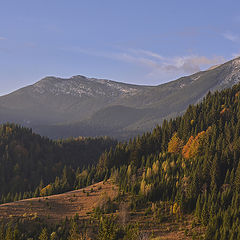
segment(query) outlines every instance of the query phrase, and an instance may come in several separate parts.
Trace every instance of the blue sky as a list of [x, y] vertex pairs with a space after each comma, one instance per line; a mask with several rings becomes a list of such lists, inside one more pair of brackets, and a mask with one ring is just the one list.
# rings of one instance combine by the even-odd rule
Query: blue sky
[[240, 54], [240, 2], [236, 0], [207, 0], [198, 1], [188, 0], [123, 0], [119, 1], [107, 0], [43, 0], [39, 1], [29, 0], [0, 0], [0, 96], [16, 89], [33, 83], [46, 76], [70, 77], [78, 74], [90, 77], [103, 78], [130, 83], [150, 85], [157, 85], [194, 72], [198, 71], [234, 58]]

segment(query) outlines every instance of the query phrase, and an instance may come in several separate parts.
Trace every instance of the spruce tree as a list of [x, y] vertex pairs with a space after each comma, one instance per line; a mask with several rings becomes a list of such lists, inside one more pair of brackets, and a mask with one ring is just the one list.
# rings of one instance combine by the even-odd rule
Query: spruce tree
[[201, 217], [201, 195], [199, 194], [196, 205], [195, 211], [195, 215], [200, 221]]
[[13, 240], [13, 235], [12, 228], [11, 224], [8, 224], [6, 231], [6, 233], [5, 240]]
[[201, 215], [201, 221], [204, 226], [207, 226], [208, 222], [209, 218], [208, 220], [209, 216], [207, 207], [207, 203], [205, 200], [205, 203], [204, 203]]
[[47, 228], [43, 228], [41, 233], [39, 237], [39, 240], [48, 240], [49, 239], [48, 236]]
[[239, 161], [235, 174], [234, 185], [235, 189], [239, 194], [240, 192], [240, 161]]
[[72, 220], [71, 227], [69, 234], [68, 240], [76, 240], [80, 239], [80, 236], [77, 232], [77, 224], [74, 220], [73, 222]]
[[0, 229], [0, 240], [5, 240], [5, 230], [4, 225], [2, 222]]

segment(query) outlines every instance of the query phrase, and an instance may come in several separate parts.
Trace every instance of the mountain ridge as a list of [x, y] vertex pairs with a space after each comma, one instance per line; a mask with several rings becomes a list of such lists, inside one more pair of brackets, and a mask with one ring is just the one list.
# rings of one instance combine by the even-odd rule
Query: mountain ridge
[[189, 104], [194, 104], [198, 102], [210, 91], [215, 91], [230, 87], [240, 81], [240, 58], [236, 58], [212, 69], [198, 72], [189, 76], [185, 76], [170, 82], [154, 86], [138, 85], [123, 83], [105, 79], [90, 78], [80, 75], [72, 76], [71, 78], [45, 77], [36, 83], [0, 97], [0, 106], [1, 122], [15, 122], [32, 128], [39, 133], [54, 138], [62, 138], [81, 135], [86, 136], [91, 136], [108, 135], [119, 138], [124, 138], [138, 134], [150, 130], [165, 119], [177, 116], [183, 113]]

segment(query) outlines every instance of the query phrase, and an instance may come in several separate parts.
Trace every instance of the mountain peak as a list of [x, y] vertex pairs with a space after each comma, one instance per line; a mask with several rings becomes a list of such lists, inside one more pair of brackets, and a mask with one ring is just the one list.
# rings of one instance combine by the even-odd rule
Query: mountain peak
[[81, 75], [75, 75], [73, 76], [69, 79], [74, 79], [78, 78], [89, 79], [85, 76]]
[[59, 78], [50, 76], [44, 78], [33, 85], [33, 92], [40, 94], [40, 95], [45, 94], [49, 94], [57, 96], [58, 95], [70, 95], [76, 97], [84, 97], [82, 96], [89, 97], [108, 96], [115, 97], [113, 96], [129, 95], [133, 95], [137, 92], [139, 87], [129, 85], [129, 84], [120, 83], [104, 79], [89, 78], [81, 75], [77, 75], [69, 78]]
[[240, 57], [238, 57], [232, 60], [232, 64], [236, 66], [240, 66]]

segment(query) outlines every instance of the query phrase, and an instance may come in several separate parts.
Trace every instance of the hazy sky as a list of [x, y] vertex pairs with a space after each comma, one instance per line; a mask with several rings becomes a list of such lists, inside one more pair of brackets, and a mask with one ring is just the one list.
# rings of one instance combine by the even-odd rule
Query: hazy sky
[[0, 95], [4, 94], [26, 85], [31, 84], [46, 76], [70, 77], [78, 74], [90, 77], [105, 78], [125, 82], [140, 84], [156, 85], [206, 68], [212, 65], [218, 64], [237, 56], [240, 52], [240, 0], [218, 0], [134, 0], [43, 0], [39, 1], [29, 0], [0, 0]]

